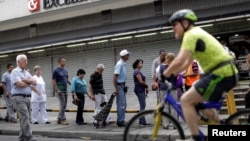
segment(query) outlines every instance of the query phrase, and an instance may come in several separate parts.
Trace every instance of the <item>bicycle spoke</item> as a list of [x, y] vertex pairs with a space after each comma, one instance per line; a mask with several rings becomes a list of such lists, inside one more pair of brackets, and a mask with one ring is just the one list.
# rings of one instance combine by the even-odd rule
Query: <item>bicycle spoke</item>
[[[136, 117], [132, 118], [126, 127], [124, 136], [126, 139], [126, 141], [164, 141], [162, 140], [167, 141], [165, 140], [173, 141], [178, 138], [179, 140], [182, 133], [184, 137], [183, 131], [178, 131], [176, 125], [172, 123], [174, 122], [169, 123], [170, 119], [167, 117], [163, 115], [162, 117], [162, 121], [166, 121], [166, 125], [168, 125], [168, 129], [164, 129], [163, 126], [163, 122], [161, 122], [159, 127], [158, 130], [157, 139], [152, 139], [152, 135], [155, 123], [155, 114], [153, 110], [148, 110], [150, 111], [146, 111], [141, 114], [137, 115]], [[143, 117], [145, 117], [147, 122], [150, 124], [148, 125], [140, 125], [139, 123], [139, 119]]]

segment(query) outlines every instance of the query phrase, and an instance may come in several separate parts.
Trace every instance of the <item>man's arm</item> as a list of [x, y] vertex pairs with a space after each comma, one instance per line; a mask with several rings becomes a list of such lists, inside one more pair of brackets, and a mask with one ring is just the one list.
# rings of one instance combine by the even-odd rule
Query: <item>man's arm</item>
[[90, 82], [89, 85], [89, 95], [92, 100], [95, 100], [95, 96], [93, 92], [93, 88]]
[[152, 75], [152, 79], [156, 78], [155, 77], [156, 71], [156, 66], [157, 68], [156, 64], [157, 60], [155, 58], [152, 64], [151, 71]]
[[70, 86], [71, 84], [71, 83], [67, 77], [67, 82]]
[[92, 82], [93, 84], [94, 82], [93, 83], [94, 76], [92, 75], [94, 75], [93, 73], [90, 77], [89, 84], [89, 94], [92, 100], [95, 100], [95, 96], [93, 92]]
[[2, 82], [2, 87], [4, 91], [4, 93], [7, 98], [9, 97], [9, 94], [7, 90], [5, 82]]
[[60, 90], [57, 86], [57, 83], [55, 79], [52, 79], [52, 83], [54, 88], [56, 92], [60, 92]]
[[113, 83], [115, 90], [115, 92], [113, 93], [118, 94], [118, 89], [117, 80], [118, 74], [114, 74], [113, 79]]

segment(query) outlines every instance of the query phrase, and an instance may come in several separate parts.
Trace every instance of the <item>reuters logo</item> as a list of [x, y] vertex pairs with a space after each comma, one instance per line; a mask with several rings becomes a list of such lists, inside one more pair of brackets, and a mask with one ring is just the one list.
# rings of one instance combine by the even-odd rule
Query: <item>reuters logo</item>
[[40, 1], [38, 0], [28, 0], [28, 8], [30, 12], [40, 11], [38, 10], [40, 10]]

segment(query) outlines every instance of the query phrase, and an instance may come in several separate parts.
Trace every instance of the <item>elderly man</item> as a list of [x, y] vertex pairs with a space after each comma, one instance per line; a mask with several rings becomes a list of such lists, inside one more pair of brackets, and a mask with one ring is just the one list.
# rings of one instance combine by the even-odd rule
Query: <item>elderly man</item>
[[25, 69], [27, 65], [27, 56], [23, 54], [16, 56], [17, 67], [11, 72], [11, 77], [10, 75], [12, 88], [11, 91], [13, 104], [15, 108], [20, 116], [20, 126], [19, 141], [34, 141], [32, 138], [32, 132], [30, 128], [29, 121], [30, 111], [30, 105], [31, 89], [35, 88], [32, 86], [36, 84], [34, 79], [32, 79], [32, 77], [29, 72], [28, 73]]
[[[89, 90], [91, 97], [91, 99], [95, 101], [95, 107], [94, 114], [97, 115], [102, 109], [101, 104], [105, 102], [108, 102], [107, 97], [105, 93], [104, 87], [103, 84], [103, 76], [102, 74], [104, 70], [104, 65], [102, 64], [98, 64], [95, 71], [91, 74], [89, 82]], [[113, 123], [111, 116], [109, 115], [104, 123], [104, 124], [109, 123]]]

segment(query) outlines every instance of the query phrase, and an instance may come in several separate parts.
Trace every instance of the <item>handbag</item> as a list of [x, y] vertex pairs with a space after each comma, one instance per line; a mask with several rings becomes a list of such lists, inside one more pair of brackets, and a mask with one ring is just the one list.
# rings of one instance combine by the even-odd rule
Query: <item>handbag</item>
[[78, 106], [79, 102], [79, 100], [72, 100], [72, 103], [77, 106]]
[[152, 91], [156, 91], [158, 89], [158, 85], [157, 78], [153, 80], [152, 87]]

